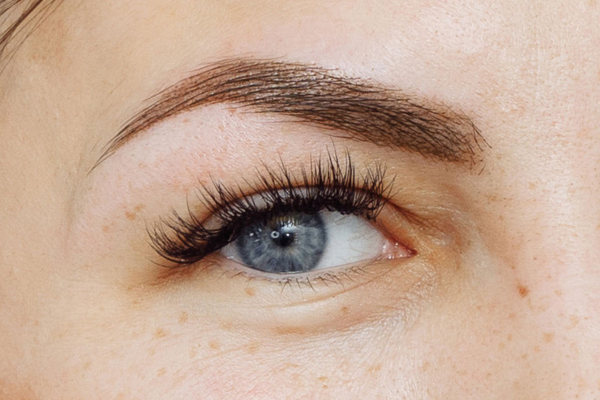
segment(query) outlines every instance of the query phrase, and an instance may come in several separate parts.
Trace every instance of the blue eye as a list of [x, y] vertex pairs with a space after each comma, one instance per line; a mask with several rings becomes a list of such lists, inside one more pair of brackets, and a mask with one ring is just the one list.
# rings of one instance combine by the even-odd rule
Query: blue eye
[[278, 170], [259, 170], [256, 177], [242, 180], [244, 185], [229, 184], [213, 181], [213, 187], [205, 187], [198, 193], [202, 207], [211, 213], [209, 217], [201, 219], [191, 212], [186, 219], [175, 212], [170, 219], [163, 219], [149, 231], [152, 246], [162, 258], [178, 266], [194, 265], [215, 252], [256, 272], [282, 275], [297, 274], [354, 264], [383, 257], [410, 257], [410, 250], [391, 242], [373, 222], [384, 207], [392, 189], [393, 178], [387, 180], [384, 168], [377, 165], [365, 168], [358, 173], [348, 153], [343, 165], [335, 152], [323, 161], [311, 162], [309, 168], [301, 167], [295, 175], [282, 163]]
[[327, 244], [327, 234], [325, 224], [319, 214], [289, 214], [265, 220], [256, 221], [243, 229], [240, 235], [234, 242], [232, 247], [245, 265], [263, 272], [282, 273], [306, 272], [315, 268], [322, 256]]
[[322, 211], [314, 214], [292, 212], [270, 218], [253, 221], [243, 228], [239, 236], [230, 244], [221, 250], [224, 256], [257, 271], [281, 274], [301, 273], [357, 263], [363, 261], [374, 259], [382, 255], [386, 249], [387, 241], [382, 233], [364, 218], [353, 215], [344, 215], [338, 212]]

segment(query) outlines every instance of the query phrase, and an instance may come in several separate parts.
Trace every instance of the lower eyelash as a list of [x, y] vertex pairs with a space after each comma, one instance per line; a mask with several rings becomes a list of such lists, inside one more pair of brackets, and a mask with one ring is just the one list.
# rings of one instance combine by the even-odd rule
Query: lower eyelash
[[391, 193], [393, 180], [386, 184], [385, 169], [378, 165], [366, 169], [362, 174], [358, 173], [349, 154], [345, 154], [344, 165], [336, 153], [330, 153], [324, 161], [311, 162], [309, 168], [301, 168], [299, 176], [292, 173], [281, 160], [277, 170], [264, 166], [262, 170], [257, 170], [257, 176], [253, 182], [244, 180], [248, 190], [242, 190], [240, 185], [226, 186], [220, 182], [213, 180], [212, 187], [202, 187], [199, 192], [199, 200], [208, 210], [211, 216], [203, 222], [190, 210], [186, 219], [175, 212], [167, 219], [161, 219], [149, 232], [151, 245], [161, 258], [178, 266], [184, 266], [194, 264], [235, 240], [243, 227], [258, 219], [291, 212], [316, 213], [322, 211], [335, 211], [345, 214], [352, 214], [374, 220], [385, 204]]
[[281, 286], [281, 290], [292, 289], [296, 288], [300, 290], [305, 288], [317, 293], [317, 286], [323, 286], [327, 287], [334, 286], [345, 286], [354, 283], [359, 277], [371, 274], [364, 266], [356, 265], [349, 267], [343, 267], [344, 269], [340, 271], [324, 271], [320, 274], [316, 276], [307, 273], [302, 276], [266, 276], [251, 275], [246, 272], [235, 272], [231, 277], [241, 276], [245, 277], [248, 281], [260, 280], [277, 283]]

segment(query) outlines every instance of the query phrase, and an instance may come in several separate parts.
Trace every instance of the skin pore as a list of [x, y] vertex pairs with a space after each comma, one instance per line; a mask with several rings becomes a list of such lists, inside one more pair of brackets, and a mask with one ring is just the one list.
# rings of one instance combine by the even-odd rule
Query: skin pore
[[[600, 8], [596, 1], [324, 1], [62, 0], [4, 48], [0, 92], [0, 399], [591, 399], [600, 396], [599, 352], [600, 234], [599, 182]], [[366, 226], [381, 234], [387, 244], [380, 257], [290, 277], [267, 275], [252, 271], [217, 250], [190, 265], [161, 257], [150, 235], [156, 227], [175, 239], [174, 216], [215, 229], [221, 212], [236, 201], [212, 207], [201, 195], [226, 188], [234, 198], [247, 198], [268, 191], [307, 190], [303, 174], [318, 165], [332, 175], [331, 160], [357, 175], [355, 180], [311, 179], [308, 183], [354, 182], [343, 195], [327, 199], [330, 208], [350, 207], [347, 195], [375, 176], [387, 190], [385, 204]], [[225, 74], [223, 65], [243, 74]], [[19, 18], [8, 12], [4, 24]]]

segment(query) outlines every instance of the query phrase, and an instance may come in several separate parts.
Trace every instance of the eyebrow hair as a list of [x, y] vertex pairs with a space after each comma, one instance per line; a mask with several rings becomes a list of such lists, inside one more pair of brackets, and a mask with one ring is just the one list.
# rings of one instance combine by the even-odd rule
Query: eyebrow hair
[[[11, 59], [19, 48], [25, 41], [42, 22], [53, 13], [63, 0], [0, 0], [0, 72], [3, 72], [7, 64]], [[7, 52], [6, 50], [15, 40], [17, 42], [12, 50]]]
[[160, 92], [151, 99], [152, 103], [131, 119], [109, 143], [96, 165], [112, 155], [116, 150], [151, 126], [167, 118], [191, 109], [219, 103], [226, 103], [249, 109], [257, 113], [274, 113], [293, 117], [295, 122], [314, 125], [332, 131], [335, 135], [374, 143], [381, 146], [410, 151], [426, 157], [446, 162], [474, 164], [481, 161], [482, 145], [487, 145], [479, 130], [467, 116], [445, 107], [423, 104], [399, 91], [378, 85], [368, 80], [343, 76], [337, 71], [311, 65], [271, 60], [236, 58], [218, 62], [197, 70], [188, 77]]

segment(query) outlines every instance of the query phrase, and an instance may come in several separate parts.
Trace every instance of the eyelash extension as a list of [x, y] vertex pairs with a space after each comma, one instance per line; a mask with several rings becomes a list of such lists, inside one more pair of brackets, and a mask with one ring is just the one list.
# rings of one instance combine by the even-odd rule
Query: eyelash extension
[[[277, 170], [264, 166], [262, 170], [257, 170], [257, 184], [244, 181], [249, 190], [243, 191], [239, 184], [229, 188], [220, 182], [213, 180], [212, 187], [203, 186], [199, 192], [199, 200], [209, 211], [211, 215], [205, 222], [199, 220], [188, 206], [188, 217], [184, 218], [174, 211], [170, 220], [162, 220], [149, 231], [151, 245], [161, 258], [178, 266], [186, 266], [196, 263], [212, 253], [219, 250], [237, 239], [242, 229], [254, 221], [292, 212], [305, 213], [317, 213], [321, 211], [334, 211], [344, 214], [351, 214], [374, 220], [382, 209], [391, 193], [393, 180], [386, 184], [385, 169], [379, 165], [368, 168], [363, 174], [358, 174], [349, 154], [345, 154], [345, 164], [341, 163], [337, 153], [329, 154], [325, 161], [310, 162], [310, 167], [301, 169], [299, 176], [293, 174], [281, 160]], [[214, 220], [219, 221], [215, 227]]]

